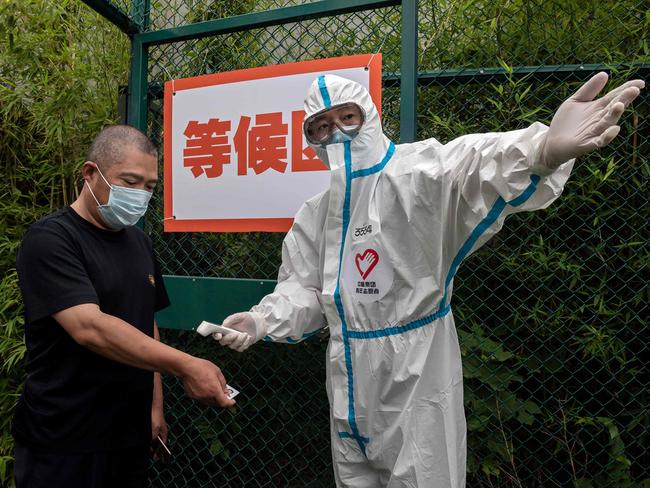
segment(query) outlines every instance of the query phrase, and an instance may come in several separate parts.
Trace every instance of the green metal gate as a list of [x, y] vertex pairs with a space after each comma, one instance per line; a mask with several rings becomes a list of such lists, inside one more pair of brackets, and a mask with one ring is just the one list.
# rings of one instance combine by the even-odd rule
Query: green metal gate
[[[622, 132], [610, 147], [579, 161], [562, 198], [546, 211], [511, 217], [502, 232], [467, 262], [456, 277], [454, 307], [464, 360], [465, 402], [468, 425], [468, 487], [650, 487], [648, 384], [648, 286], [649, 150], [648, 96], [644, 93], [622, 119]], [[388, 137], [404, 142], [434, 137], [444, 142], [464, 133], [518, 129], [536, 120], [548, 122], [554, 110], [584, 79], [605, 68], [617, 84], [633, 76], [648, 77], [650, 15], [645, 0], [496, 0], [347, 0], [304, 2], [288, 0], [83, 0], [129, 34], [133, 48], [128, 108], [129, 123], [145, 130], [162, 150], [162, 84], [168, 79], [333, 56], [383, 52], [383, 123]], [[159, 316], [164, 342], [216, 362], [241, 393], [235, 412], [200, 408], [187, 399], [178, 380], [165, 377], [167, 414], [174, 457], [171, 466], [155, 466], [152, 487], [187, 486], [333, 487], [329, 446], [328, 407], [324, 386], [325, 336], [292, 346], [261, 344], [240, 356], [188, 331], [202, 319], [221, 320], [230, 313], [247, 309], [272, 288], [279, 264], [282, 234], [163, 234], [162, 229], [162, 192], [157, 193], [144, 228], [153, 237], [174, 306]]]

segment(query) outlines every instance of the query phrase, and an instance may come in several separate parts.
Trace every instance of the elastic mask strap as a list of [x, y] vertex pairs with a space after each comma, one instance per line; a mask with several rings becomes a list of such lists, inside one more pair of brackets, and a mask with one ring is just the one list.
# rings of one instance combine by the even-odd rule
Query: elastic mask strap
[[97, 166], [97, 169], [100, 175], [110, 189], [113, 189], [113, 187], [106, 179], [99, 168], [99, 166]]
[[[98, 206], [102, 206], [101, 205], [95, 195], [87, 181], [85, 181], [85, 183], [89, 189], [93, 198], [94, 198]], [[102, 173], [98, 166], [96, 166], [99, 173], [102, 178], [112, 191], [112, 186], [106, 179]]]
[[98, 206], [102, 206], [101, 205], [94, 194], [94, 193], [91, 188], [87, 181], [85, 181], [85, 183], [89, 190], [92, 196], [95, 200]]

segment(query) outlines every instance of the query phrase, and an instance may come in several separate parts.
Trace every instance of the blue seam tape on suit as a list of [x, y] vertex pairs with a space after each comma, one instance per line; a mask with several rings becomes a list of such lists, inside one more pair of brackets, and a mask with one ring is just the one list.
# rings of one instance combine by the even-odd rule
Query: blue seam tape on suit
[[384, 168], [394, 153], [395, 147], [392, 141], [381, 161], [364, 172], [360, 171], [352, 172], [352, 166], [350, 142], [344, 142], [344, 149], [346, 176], [346, 190], [343, 211], [343, 220], [337, 284], [334, 297], [342, 327], [342, 335], [344, 344], [347, 378], [348, 376], [348, 420], [352, 433], [343, 432], [338, 434], [342, 438], [352, 438], [356, 440], [364, 456], [366, 455], [365, 444], [369, 443], [369, 438], [363, 437], [359, 434], [356, 418], [354, 402], [354, 383], [350, 342], [350, 333], [347, 328], [347, 324], [340, 294], [340, 277], [343, 258], [343, 253], [350, 217], [351, 186], [353, 178], [372, 174]]
[[[349, 438], [351, 438], [355, 437], [351, 434], [347, 432], [343, 431], [344, 432], [338, 432], [338, 434], [339, 438], [344, 439]], [[360, 436], [360, 438], [364, 443], [368, 443], [369, 442], [369, 438]]]
[[334, 295], [334, 299], [341, 322], [348, 387], [348, 423], [352, 431], [350, 436], [356, 440], [362, 453], [366, 455], [364, 442], [360, 435], [357, 427], [354, 400], [354, 386], [351, 350], [344, 310], [340, 293], [340, 279], [344, 246], [350, 219], [351, 183], [351, 165], [352, 167], [350, 142], [344, 142], [344, 152], [346, 179], [346, 184], [343, 211], [343, 219], [338, 271], [337, 284]]
[[348, 334], [351, 339], [371, 339], [393, 335], [403, 334], [403, 333], [420, 328], [433, 322], [447, 315], [450, 312], [451, 308], [449, 305], [442, 310], [429, 315], [401, 326], [390, 327], [383, 329], [364, 331], [349, 331]]
[[395, 144], [391, 141], [389, 145], [388, 149], [383, 159], [378, 163], [372, 167], [352, 172], [351, 177], [353, 179], [370, 175], [380, 171], [384, 168], [393, 155], [395, 150]]
[[507, 205], [518, 207], [530, 198], [534, 192], [540, 179], [539, 175], [530, 175], [531, 182], [521, 195], [510, 201], [506, 202], [502, 197], [498, 197], [493, 206], [488, 213], [478, 225], [473, 230], [454, 258], [451, 265], [444, 283], [444, 292], [439, 307], [440, 312], [447, 306], [447, 296], [448, 288], [462, 262], [481, 236], [499, 217]]
[[326, 76], [322, 75], [318, 77], [318, 83], [321, 95], [322, 96], [325, 107], [326, 108], [330, 108], [331, 106], [331, 101], [327, 87], [325, 81], [325, 77]]

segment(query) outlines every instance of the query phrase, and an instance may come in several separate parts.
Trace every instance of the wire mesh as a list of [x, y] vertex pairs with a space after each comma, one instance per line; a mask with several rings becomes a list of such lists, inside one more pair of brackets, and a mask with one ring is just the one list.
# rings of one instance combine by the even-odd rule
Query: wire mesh
[[[648, 370], [642, 355], [647, 354], [648, 283], [642, 276], [647, 270], [648, 244], [647, 141], [647, 94], [623, 117], [621, 135], [608, 148], [579, 160], [562, 198], [546, 211], [511, 217], [502, 232], [472, 258], [456, 277], [454, 310], [463, 354], [468, 428], [468, 486], [492, 486], [496, 477], [500, 486], [550, 487], [639, 486], [648, 478], [646, 397]], [[548, 123], [553, 110], [578, 87], [588, 63], [606, 63], [613, 67], [611, 85], [617, 85], [636, 74], [625, 65], [648, 60], [643, 38], [648, 25], [641, 3], [635, 1], [600, 4], [589, 2], [428, 2], [420, 7], [420, 70], [434, 72], [429, 84], [419, 89], [419, 139], [434, 136], [444, 142], [464, 133], [508, 130], [524, 127], [536, 119]], [[500, 77], [481, 75], [497, 65], [504, 69]], [[541, 66], [519, 74], [515, 68]], [[459, 76], [449, 76], [450, 70], [459, 72]]]
[[562, 65], [641, 61], [640, 56], [647, 56], [647, 5], [639, 0], [608, 2], [565, 0], [514, 2], [499, 1], [487, 2], [476, 0], [454, 1], [431, 1], [419, 1], [420, 29], [419, 66], [421, 70], [457, 68], [484, 68], [498, 66], [499, 60], [507, 61], [510, 66]]
[[[579, 161], [561, 199], [546, 211], [510, 217], [504, 229], [460, 270], [454, 286], [454, 310], [464, 359], [465, 401], [468, 424], [468, 487], [636, 487], [650, 484], [648, 451], [648, 226], [648, 95], [643, 95], [623, 117], [621, 134], [609, 147]], [[433, 137], [445, 142], [465, 133], [518, 129], [538, 120], [548, 123], [555, 108], [591, 73], [589, 64], [607, 63], [612, 73], [612, 86], [635, 75], [635, 64], [648, 62], [648, 7], [640, 0], [611, 2], [579, 1], [484, 2], [484, 0], [419, 2], [419, 69], [424, 75], [418, 89], [418, 139]], [[328, 409], [324, 388], [325, 337], [294, 346], [258, 345], [242, 356], [211, 346], [187, 333], [166, 330], [162, 335], [167, 343], [214, 361], [239, 382], [245, 398], [233, 413], [199, 409], [186, 398], [178, 381], [166, 378], [166, 401], [174, 460], [168, 468], [155, 465], [152, 486], [333, 486], [329, 448]], [[317, 58], [372, 52], [383, 42], [383, 73], [400, 72], [401, 10], [397, 6], [151, 47], [149, 51], [149, 135], [162, 148], [162, 103], [158, 92], [166, 79]], [[162, 192], [159, 188], [146, 225], [166, 274], [275, 279], [279, 265], [282, 234], [162, 233]], [[288, 1], [201, 2], [160, 0], [151, 2], [152, 30], [301, 3]], [[398, 141], [400, 90], [391, 85], [383, 91], [383, 123], [389, 137]]]
[[181, 382], [174, 378], [165, 378], [166, 416], [170, 429], [169, 444], [173, 454], [172, 462], [165, 466], [153, 464], [154, 475], [150, 482], [152, 487], [211, 487], [216, 486], [249, 487], [334, 487], [329, 448], [328, 404], [324, 386], [325, 376], [324, 369], [325, 349], [323, 340], [311, 340], [294, 348], [285, 348], [270, 344], [261, 344], [245, 356], [220, 348], [193, 333], [161, 330], [162, 340], [173, 346], [213, 361], [223, 369], [236, 387], [243, 391], [235, 412], [202, 408], [186, 399]]
[[203, 21], [219, 19], [233, 16], [279, 8], [300, 5], [313, 2], [302, 0], [248, 0], [217, 2], [207, 2], [203, 0], [152, 0], [151, 5], [150, 30], [156, 30], [181, 26]]

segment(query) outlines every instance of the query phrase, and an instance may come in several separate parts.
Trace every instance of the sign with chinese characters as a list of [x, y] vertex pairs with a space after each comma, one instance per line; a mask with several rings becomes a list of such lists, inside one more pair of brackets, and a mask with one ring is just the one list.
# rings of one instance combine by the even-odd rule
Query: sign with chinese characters
[[235, 71], [165, 82], [164, 133], [164, 231], [193, 231], [243, 232], [252, 231], [286, 232], [290, 227], [295, 213], [306, 200], [327, 188], [329, 184], [329, 172], [306, 142], [302, 130], [304, 117], [303, 102], [311, 83], [322, 74], [333, 74], [357, 81], [368, 88], [377, 108], [381, 108], [381, 54], [325, 59]]

